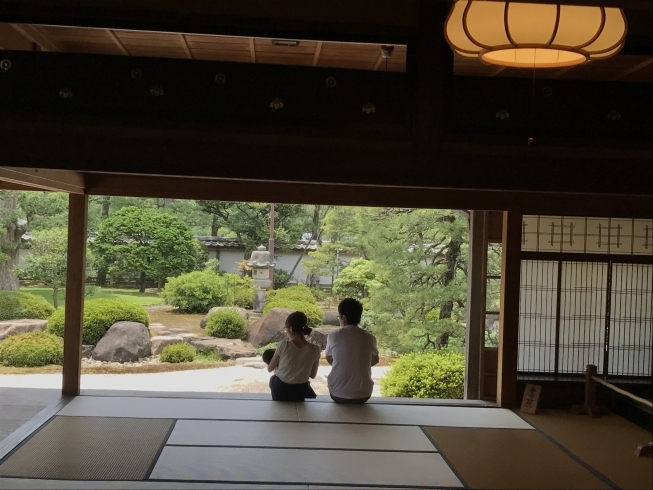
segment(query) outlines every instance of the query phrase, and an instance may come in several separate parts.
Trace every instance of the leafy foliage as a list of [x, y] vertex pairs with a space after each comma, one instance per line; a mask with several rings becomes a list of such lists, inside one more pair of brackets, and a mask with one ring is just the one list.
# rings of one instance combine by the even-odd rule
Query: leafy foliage
[[11, 336], [0, 342], [0, 364], [7, 366], [24, 367], [29, 367], [42, 366], [50, 364], [57, 364], [61, 365], [63, 361], [63, 339], [43, 331], [34, 331]]
[[273, 286], [274, 290], [283, 288], [287, 287], [288, 284], [293, 278], [289, 271], [282, 269], [275, 268], [273, 278]]
[[277, 342], [273, 342], [257, 348], [256, 350], [256, 354], [257, 356], [261, 356], [266, 350], [271, 349], [276, 349], [277, 345]]
[[132, 274], [136, 272], [140, 273], [140, 288], [143, 293], [145, 277], [160, 279], [177, 275], [194, 270], [203, 255], [202, 245], [193, 237], [191, 229], [177, 217], [151, 209], [140, 209], [131, 205], [122, 209], [104, 221], [93, 243], [92, 248], [97, 265], [113, 273]]
[[25, 269], [16, 268], [20, 278], [33, 280], [45, 286], [53, 288], [53, 306], [58, 309], [58, 295], [59, 289], [65, 287], [67, 267], [67, 230], [62, 228], [52, 228], [52, 229], [34, 232], [31, 241], [31, 253], [24, 258]]
[[[119, 299], [93, 299], [84, 302], [83, 331], [83, 342], [86, 344], [96, 344], [113, 324], [119, 321], [129, 321], [141, 323], [147, 326], [149, 325], [149, 317], [147, 312], [144, 307], [127, 300]], [[46, 327], [47, 331], [63, 338], [65, 314], [65, 308], [61, 308], [54, 313], [49, 319]]]
[[271, 301], [266, 301], [266, 302], [263, 312], [265, 314], [269, 312], [272, 308], [289, 308], [294, 310], [303, 312], [307, 317], [309, 327], [317, 327], [323, 325], [324, 311], [315, 304], [313, 299], [313, 303], [306, 302], [282, 298], [278, 298]]
[[266, 301], [269, 302], [279, 300], [287, 300], [303, 302], [311, 304], [315, 304], [316, 300], [310, 288], [303, 284], [298, 284], [290, 287], [268, 291], [266, 294]]
[[170, 278], [162, 291], [162, 295], [166, 303], [173, 306], [186, 313], [203, 313], [216, 306], [237, 306], [251, 309], [256, 289], [250, 278], [244, 277], [231, 273], [219, 274], [212, 270], [204, 270], [196, 271], [181, 275], [175, 278]]
[[6, 320], [25, 319], [47, 319], [55, 310], [46, 299], [40, 296], [22, 292], [14, 291], [4, 291], [0, 290], [0, 321]]
[[382, 269], [372, 261], [361, 258], [359, 259], [353, 259], [350, 264], [343, 268], [334, 282], [333, 289], [336, 294], [342, 297], [365, 297], [369, 296], [371, 291], [379, 287], [384, 284], [379, 277]]
[[160, 355], [160, 361], [162, 362], [177, 363], [190, 362], [194, 361], [196, 354], [195, 348], [185, 343], [179, 343], [165, 346]]
[[444, 350], [436, 352], [406, 354], [395, 361], [380, 382], [382, 395], [390, 397], [433, 398], [458, 399], [463, 398], [464, 379], [464, 356], [460, 353]]
[[247, 320], [235, 311], [231, 310], [220, 310], [209, 315], [207, 319], [206, 329], [209, 334], [214, 337], [232, 339], [241, 339], [246, 335], [247, 327]]

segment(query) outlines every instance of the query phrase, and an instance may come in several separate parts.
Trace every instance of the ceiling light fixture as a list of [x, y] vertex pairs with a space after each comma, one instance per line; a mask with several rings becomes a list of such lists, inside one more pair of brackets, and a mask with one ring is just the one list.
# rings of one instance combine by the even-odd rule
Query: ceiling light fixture
[[473, 0], [458, 0], [453, 5], [445, 26], [445, 36], [452, 49], [460, 56], [479, 59], [487, 63], [509, 67], [528, 68], [550, 68], [572, 66], [590, 60], [606, 59], [614, 55], [624, 46], [627, 28], [625, 15], [621, 9], [598, 6], [578, 6], [554, 4], [538, 4], [507, 1]]
[[274, 39], [273, 38], [272, 43], [272, 44], [278, 46], [287, 46], [294, 47], [299, 46], [300, 42], [301, 41], [295, 40]]

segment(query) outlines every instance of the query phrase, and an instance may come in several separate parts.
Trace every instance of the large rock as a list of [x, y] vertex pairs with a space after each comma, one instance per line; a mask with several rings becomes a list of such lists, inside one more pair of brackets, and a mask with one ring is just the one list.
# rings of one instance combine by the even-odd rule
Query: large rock
[[160, 355], [162, 351], [166, 346], [184, 342], [182, 338], [178, 336], [156, 336], [151, 338], [151, 349], [152, 355]]
[[20, 319], [18, 320], [9, 320], [0, 322], [0, 341], [9, 336], [33, 331], [44, 330], [48, 320], [32, 319]]
[[84, 358], [88, 359], [92, 358], [92, 354], [95, 347], [95, 345], [87, 344], [89, 345], [82, 345], [82, 358]]
[[200, 328], [205, 328], [208, 316], [213, 313], [223, 310], [232, 310], [236, 312], [245, 319], [248, 320], [249, 318], [249, 313], [244, 308], [234, 307], [212, 307], [209, 311], [203, 318], [200, 323]]
[[147, 327], [141, 323], [124, 321], [115, 323], [111, 326], [95, 347], [92, 357], [97, 360], [115, 362], [133, 362], [137, 361], [141, 358], [151, 355], [151, 341]]
[[194, 347], [197, 351], [204, 352], [215, 352], [224, 360], [255, 356], [256, 350], [251, 346], [246, 345], [241, 339], [226, 339], [207, 337], [201, 337], [190, 341], [189, 344]]
[[327, 339], [328, 334], [334, 331], [339, 329], [335, 327], [320, 327], [318, 328], [313, 328], [312, 332], [308, 338], [308, 340], [318, 345], [323, 351], [326, 347]]
[[340, 327], [339, 317], [339, 314], [337, 310], [328, 310], [330, 311], [325, 311], [324, 316], [323, 323], [324, 325]]
[[272, 308], [265, 316], [249, 325], [247, 331], [247, 338], [250, 343], [256, 347], [264, 346], [270, 343], [287, 339], [284, 332], [285, 322], [288, 316], [295, 310], [288, 308]]

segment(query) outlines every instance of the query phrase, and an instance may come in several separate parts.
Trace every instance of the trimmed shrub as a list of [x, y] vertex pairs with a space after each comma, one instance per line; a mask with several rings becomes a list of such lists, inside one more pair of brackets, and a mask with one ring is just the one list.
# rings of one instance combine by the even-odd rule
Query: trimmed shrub
[[233, 310], [221, 310], [209, 315], [207, 319], [206, 328], [207, 332], [214, 337], [232, 339], [241, 339], [246, 335], [247, 327], [247, 320]]
[[256, 354], [257, 356], [261, 356], [266, 350], [271, 349], [276, 349], [277, 345], [277, 342], [273, 342], [266, 345], [260, 347], [256, 349]]
[[[115, 298], [117, 299], [96, 299], [85, 301], [84, 306], [83, 329], [83, 343], [96, 345], [112, 325], [119, 321], [129, 321], [142, 323], [149, 327], [149, 317], [146, 309], [142, 306], [128, 300]], [[63, 337], [64, 326], [65, 308], [60, 308], [49, 318], [46, 330], [53, 334]]]
[[298, 301], [303, 303], [316, 304], [316, 300], [310, 288], [303, 284], [299, 284], [281, 289], [277, 289], [266, 292], [266, 301], [268, 302], [278, 300]]
[[289, 308], [294, 310], [303, 312], [308, 317], [308, 327], [317, 327], [323, 325], [324, 314], [323, 310], [313, 303], [282, 299], [274, 299], [276, 300], [266, 302], [263, 312], [264, 315], [269, 312], [272, 308]]
[[162, 351], [160, 355], [160, 361], [162, 362], [177, 363], [190, 362], [194, 361], [196, 354], [195, 349], [190, 345], [183, 343], [167, 345]]
[[165, 303], [173, 306], [186, 313], [203, 313], [216, 306], [236, 306], [246, 308], [252, 307], [256, 289], [250, 278], [242, 277], [234, 273], [218, 274], [213, 269], [193, 272], [169, 279], [162, 292]]
[[463, 354], [451, 351], [442, 350], [437, 352], [421, 353], [412, 353], [402, 356], [393, 363], [390, 369], [380, 381], [382, 396], [394, 397], [463, 399], [464, 375], [464, 358]]
[[31, 367], [42, 366], [50, 364], [56, 364], [61, 365], [63, 362], [63, 339], [55, 335], [42, 331], [34, 331], [10, 336], [0, 343], [0, 364], [7, 366], [24, 367]]
[[56, 310], [44, 297], [20, 291], [0, 291], [0, 321], [20, 319], [47, 319]]

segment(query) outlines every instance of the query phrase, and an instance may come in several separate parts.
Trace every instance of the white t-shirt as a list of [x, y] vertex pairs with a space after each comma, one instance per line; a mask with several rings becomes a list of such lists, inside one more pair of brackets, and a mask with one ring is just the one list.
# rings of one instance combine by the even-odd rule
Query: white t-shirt
[[365, 398], [372, 394], [374, 384], [371, 377], [371, 362], [373, 357], [378, 356], [378, 352], [374, 335], [354, 325], [348, 325], [328, 334], [325, 355], [333, 357], [332, 369], [327, 379], [330, 394], [340, 398], [353, 399]]
[[311, 343], [300, 349], [291, 340], [284, 340], [277, 343], [276, 352], [279, 356], [279, 362], [277, 367], [275, 373], [283, 382], [290, 384], [300, 384], [308, 381], [313, 367], [320, 360], [320, 349], [318, 345]]

